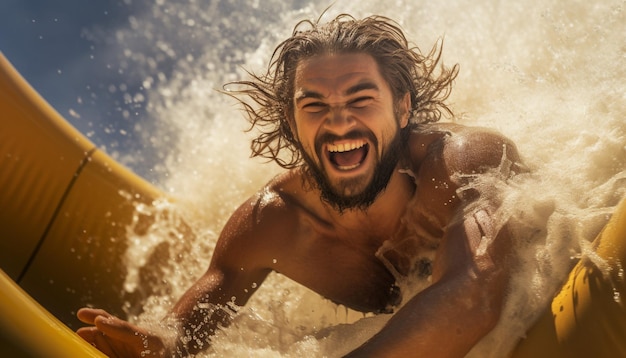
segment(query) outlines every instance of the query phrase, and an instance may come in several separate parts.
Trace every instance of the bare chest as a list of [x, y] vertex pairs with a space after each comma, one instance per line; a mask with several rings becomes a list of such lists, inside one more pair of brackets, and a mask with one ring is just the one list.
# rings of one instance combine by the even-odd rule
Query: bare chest
[[285, 255], [277, 267], [278, 271], [313, 290], [332, 301], [363, 312], [384, 312], [392, 310], [394, 306], [400, 303], [401, 293], [398, 287], [399, 282], [411, 274], [424, 278], [431, 274], [431, 264], [442, 230], [429, 220], [427, 225], [423, 225], [411, 218], [416, 212], [407, 211], [406, 215], [393, 228], [382, 234], [372, 235], [365, 230], [349, 232], [307, 223], [302, 224], [281, 250]]

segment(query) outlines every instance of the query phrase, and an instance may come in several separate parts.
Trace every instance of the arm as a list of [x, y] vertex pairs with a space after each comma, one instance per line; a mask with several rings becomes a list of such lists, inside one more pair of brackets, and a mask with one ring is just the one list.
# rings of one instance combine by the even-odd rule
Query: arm
[[[149, 357], [184, 356], [197, 353], [208, 348], [212, 337], [220, 326], [227, 326], [236, 313], [237, 307], [244, 304], [254, 292], [253, 283], [261, 283], [267, 274], [262, 272], [246, 277], [237, 277], [212, 265], [210, 269], [182, 296], [165, 320], [162, 329], [152, 331], [115, 317], [100, 309], [82, 308], [77, 314], [81, 321], [93, 326], [80, 328], [77, 334], [110, 357]], [[238, 288], [246, 282], [250, 282], [248, 291]], [[230, 298], [236, 296], [236, 301]]]
[[383, 329], [357, 350], [353, 351], [348, 357], [405, 357], [420, 354], [431, 357], [462, 357], [472, 348], [474, 344], [494, 327], [498, 320], [503, 300], [508, 272], [502, 263], [506, 250], [505, 246], [508, 241], [506, 230], [502, 229], [493, 242], [500, 245], [491, 245], [484, 253], [479, 247], [483, 233], [488, 232], [492, 226], [485, 211], [479, 211], [476, 216], [470, 217], [448, 229], [439, 250], [433, 273], [434, 284], [418, 294], [410, 300], [394, 315]]
[[[497, 198], [482, 196], [474, 187], [476, 175], [498, 169], [498, 177], [503, 169], [504, 182], [513, 172], [521, 171], [520, 160], [514, 145], [504, 137], [494, 133], [468, 129], [457, 129], [453, 134], [434, 144], [429, 157], [420, 164], [424, 178], [437, 178], [437, 182], [444, 181], [451, 190], [447, 192], [430, 188], [424, 196], [429, 205], [435, 206], [453, 195], [457, 198], [454, 202], [454, 208], [446, 215], [448, 224], [438, 250], [433, 269], [433, 284], [412, 298], [395, 314], [381, 331], [348, 356], [402, 357], [419, 355], [441, 357], [456, 357], [465, 355], [473, 346], [497, 324], [504, 299], [509, 277], [508, 260], [511, 250], [509, 230], [506, 223], [499, 222], [495, 215], [498, 204]], [[445, 208], [439, 207], [434, 209], [445, 213]], [[489, 193], [495, 188], [486, 188]], [[432, 173], [446, 173], [438, 175]]]
[[169, 325], [159, 332], [151, 331], [115, 317], [102, 310], [86, 308], [79, 310], [78, 316], [81, 321], [93, 326], [80, 328], [76, 333], [110, 357], [133, 357], [185, 355], [197, 353], [208, 348], [211, 337], [219, 327], [228, 325], [235, 313], [237, 308], [244, 305], [264, 280], [270, 271], [269, 266], [264, 264], [269, 260], [263, 257], [263, 252], [267, 251], [259, 248], [258, 243], [263, 241], [263, 231], [258, 229], [258, 222], [256, 215], [260, 203], [257, 197], [253, 197], [236, 211], [223, 229], [207, 272], [188, 289], [179, 300], [164, 321], [164, 325]]

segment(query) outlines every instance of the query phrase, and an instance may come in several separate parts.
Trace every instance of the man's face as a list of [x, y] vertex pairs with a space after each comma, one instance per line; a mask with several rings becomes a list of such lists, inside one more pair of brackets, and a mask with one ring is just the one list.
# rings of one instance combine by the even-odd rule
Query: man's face
[[407, 126], [409, 102], [408, 95], [395, 106], [390, 87], [380, 73], [377, 63], [369, 54], [356, 53], [321, 55], [304, 60], [298, 64], [294, 84], [294, 115], [293, 128], [302, 146], [304, 157], [325, 199], [342, 208], [368, 206], [385, 187], [397, 162], [400, 145], [399, 128]]

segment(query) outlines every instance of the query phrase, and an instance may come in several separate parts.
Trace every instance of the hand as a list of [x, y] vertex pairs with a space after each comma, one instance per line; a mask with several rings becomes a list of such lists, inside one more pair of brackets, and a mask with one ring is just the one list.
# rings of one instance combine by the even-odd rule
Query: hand
[[78, 311], [77, 316], [80, 321], [93, 326], [89, 327], [84, 327], [77, 330], [77, 334], [85, 340], [110, 357], [164, 357], [166, 353], [166, 349], [161, 338], [140, 327], [118, 318], [101, 309], [82, 308]]

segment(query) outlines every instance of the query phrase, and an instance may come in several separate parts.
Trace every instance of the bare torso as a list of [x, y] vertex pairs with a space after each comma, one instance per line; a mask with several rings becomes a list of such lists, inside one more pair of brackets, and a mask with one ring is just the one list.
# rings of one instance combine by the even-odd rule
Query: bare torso
[[[406, 155], [400, 162], [387, 187], [366, 211], [345, 210], [342, 214], [321, 200], [317, 189], [305, 189], [301, 171], [293, 170], [275, 178], [236, 210], [222, 231], [207, 271], [180, 299], [172, 310], [172, 317], [188, 332], [193, 331], [190, 343], [179, 342], [176, 349], [191, 353], [206, 349], [209, 338], [220, 325], [227, 325], [231, 319], [230, 309], [214, 309], [233, 305], [243, 306], [270, 273], [276, 271], [313, 290], [332, 301], [363, 312], [390, 312], [400, 300], [397, 283], [405, 278], [430, 275], [432, 284], [414, 297], [402, 297], [403, 305], [382, 330], [351, 354], [355, 356], [406, 355], [418, 348], [438, 355], [461, 356], [496, 324], [503, 300], [509, 265], [507, 261], [511, 248], [507, 229], [495, 231], [491, 214], [495, 208], [489, 202], [467, 216], [464, 211], [467, 204], [476, 198], [476, 193], [466, 187], [474, 175], [494, 170], [503, 170], [503, 180], [523, 168], [514, 144], [504, 137], [494, 132], [451, 124], [437, 124], [423, 127], [411, 135]], [[123, 327], [128, 333], [126, 340], [136, 339], [137, 335], [153, 340], [156, 347], [163, 347], [161, 339], [129, 323], [113, 319], [106, 330], [118, 332]], [[78, 313], [85, 323], [95, 324], [99, 316], [111, 319], [109, 313], [85, 308]], [[100, 329], [104, 329], [104, 321], [99, 321], [100, 327], [82, 328], [79, 333], [91, 343], [101, 339]], [[139, 341], [133, 347], [122, 341], [118, 347], [142, 350], [146, 342]], [[404, 337], [412, 337], [407, 347]], [[440, 317], [456, 317], [451, 321]]]
[[384, 193], [367, 211], [349, 211], [339, 214], [320, 199], [317, 191], [304, 189], [300, 171], [294, 170], [276, 178], [244, 206], [253, 210], [243, 215], [251, 215], [255, 217], [257, 235], [241, 246], [253, 252], [254, 260], [247, 259], [247, 265], [255, 264], [281, 273], [333, 301], [363, 312], [388, 312], [401, 300], [396, 281], [409, 273], [426, 276], [432, 272], [430, 262], [434, 257], [440, 239], [458, 204], [455, 185], [451, 182], [443, 158], [444, 141], [449, 140], [451, 127], [440, 125], [426, 133], [412, 135], [410, 158], [393, 175]]

